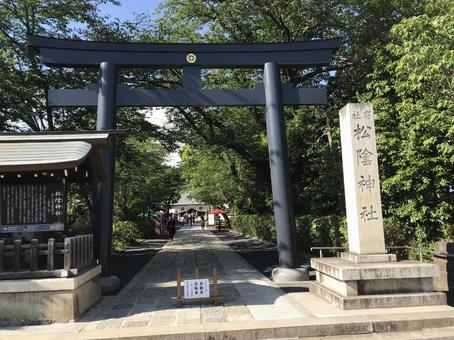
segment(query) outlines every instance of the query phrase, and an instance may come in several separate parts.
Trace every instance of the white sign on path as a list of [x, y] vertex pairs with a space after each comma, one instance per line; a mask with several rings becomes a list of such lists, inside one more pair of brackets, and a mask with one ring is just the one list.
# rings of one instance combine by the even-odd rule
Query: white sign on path
[[343, 171], [348, 229], [349, 252], [355, 254], [385, 254], [384, 235], [377, 156], [375, 130], [372, 103], [349, 103], [339, 111], [341, 135]]
[[186, 280], [183, 282], [184, 288], [184, 298], [188, 299], [195, 298], [206, 298], [210, 297], [210, 288], [209, 279], [196, 279], [194, 280]]

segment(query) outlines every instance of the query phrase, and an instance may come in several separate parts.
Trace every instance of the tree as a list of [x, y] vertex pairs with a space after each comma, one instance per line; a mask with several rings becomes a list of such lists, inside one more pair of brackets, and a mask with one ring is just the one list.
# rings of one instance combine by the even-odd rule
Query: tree
[[130, 136], [122, 143], [120, 151], [122, 155], [117, 161], [115, 181], [115, 215], [122, 220], [135, 220], [140, 213], [147, 213], [159, 207], [164, 207], [168, 210], [170, 203], [178, 199], [182, 186], [181, 179], [176, 169], [164, 164], [167, 153], [163, 147], [154, 140], [150, 138], [143, 140], [139, 140], [135, 137]]
[[423, 245], [442, 237], [452, 236], [454, 209], [453, 203], [454, 163], [454, 53], [454, 4], [446, 0], [436, 0], [427, 5], [424, 14], [408, 18], [393, 26], [391, 33], [392, 39], [384, 51], [378, 55], [375, 70], [370, 76], [369, 92], [364, 98], [373, 102], [377, 118], [378, 147], [380, 154], [382, 186], [385, 214], [404, 226], [407, 241]]
[[[346, 102], [356, 100], [357, 94], [365, 91], [366, 77], [374, 63], [375, 51], [383, 49], [389, 40], [389, 29], [403, 18], [420, 13], [424, 2], [411, 0], [381, 2], [373, 1], [311, 1], [256, 0], [208, 1], [197, 0], [189, 2], [170, 0], [161, 6], [163, 17], [157, 22], [153, 37], [161, 41], [182, 42], [287, 42], [338, 37], [344, 37], [344, 43], [329, 66], [309, 68], [305, 70], [290, 69], [282, 70], [283, 81], [298, 86], [328, 86], [330, 104], [328, 108], [303, 107], [299, 108], [286, 108], [285, 115], [288, 133], [294, 201], [296, 214], [342, 214], [344, 209], [340, 154], [337, 112]], [[191, 147], [192, 152], [204, 154], [208, 151], [209, 157], [203, 159], [205, 171], [214, 168], [231, 169], [232, 158], [249, 171], [243, 172], [221, 170], [231, 179], [224, 182], [238, 181], [254, 188], [259, 188], [263, 195], [257, 195], [255, 190], [241, 190], [239, 186], [233, 186], [234, 205], [241, 211], [271, 212], [272, 208], [267, 149], [264, 108], [179, 108], [169, 112], [173, 125], [172, 134]], [[261, 70], [204, 70], [204, 87], [239, 88], [252, 87], [262, 82]], [[207, 192], [213, 184], [200, 175], [197, 190]], [[194, 177], [187, 171], [188, 181], [194, 181]], [[229, 155], [228, 159], [218, 156], [225, 153]], [[197, 171], [202, 170], [202, 165], [196, 165]], [[208, 185], [203, 190], [199, 185]]]
[[[26, 43], [27, 34], [40, 35], [47, 35], [63, 38], [76, 38], [81, 31], [76, 28], [77, 25], [100, 26], [102, 21], [97, 8], [100, 4], [108, 2], [117, 3], [115, 0], [4, 0], [0, 4], [0, 97], [1, 127], [2, 131], [15, 129], [38, 131], [44, 129], [54, 130], [55, 126], [55, 118], [51, 109], [46, 106], [46, 94], [51, 85], [63, 87], [75, 83], [81, 85], [80, 77], [68, 76], [68, 72], [60, 69], [49, 69], [40, 63], [36, 52], [27, 48]], [[87, 72], [93, 76], [94, 72]]]

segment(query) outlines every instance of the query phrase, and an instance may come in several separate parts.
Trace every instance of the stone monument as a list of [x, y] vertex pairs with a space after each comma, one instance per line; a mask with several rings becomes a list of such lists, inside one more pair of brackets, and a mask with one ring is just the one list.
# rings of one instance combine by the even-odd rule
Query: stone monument
[[386, 253], [381, 203], [375, 131], [372, 105], [368, 103], [349, 103], [339, 111], [340, 119], [343, 167], [349, 244], [349, 252], [341, 253], [341, 257], [311, 259], [311, 266], [317, 270], [317, 281], [311, 283], [310, 291], [343, 309], [378, 308], [446, 304], [446, 295], [434, 291], [432, 280], [437, 274], [437, 267], [432, 264], [413, 261], [396, 262], [396, 255]]

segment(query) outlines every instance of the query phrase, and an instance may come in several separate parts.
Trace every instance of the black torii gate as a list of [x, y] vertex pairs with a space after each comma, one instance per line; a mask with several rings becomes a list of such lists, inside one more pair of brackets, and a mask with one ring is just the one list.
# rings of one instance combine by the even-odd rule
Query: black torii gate
[[[290, 183], [288, 165], [288, 153], [283, 112], [283, 105], [327, 105], [327, 93], [325, 88], [293, 88], [289, 86], [281, 86], [280, 67], [320, 66], [329, 64], [332, 54], [340, 47], [341, 39], [319, 40], [289, 43], [233, 44], [206, 44], [202, 43], [180, 44], [154, 43], [119, 43], [56, 39], [37, 36], [28, 36], [28, 46], [39, 48], [41, 61], [48, 66], [83, 67], [100, 67], [101, 81], [99, 89], [53, 89], [48, 91], [48, 106], [53, 107], [74, 107], [97, 106], [97, 130], [116, 129], [116, 108], [130, 106], [156, 107], [181, 106], [257, 106], [266, 105], [266, 119], [273, 202], [279, 254], [279, 266], [286, 279], [299, 279], [302, 275], [297, 271], [298, 265], [294, 216], [290, 193]], [[94, 231], [104, 278], [111, 275], [111, 256], [114, 172], [115, 158], [113, 150], [102, 150], [102, 158], [108, 178], [97, 185], [94, 206]], [[183, 87], [176, 89], [133, 89], [117, 84], [117, 68], [142, 67], [160, 69], [183, 68]], [[264, 86], [251, 89], [201, 89], [201, 68], [264, 68]], [[280, 279], [278, 271], [273, 273], [273, 278]]]

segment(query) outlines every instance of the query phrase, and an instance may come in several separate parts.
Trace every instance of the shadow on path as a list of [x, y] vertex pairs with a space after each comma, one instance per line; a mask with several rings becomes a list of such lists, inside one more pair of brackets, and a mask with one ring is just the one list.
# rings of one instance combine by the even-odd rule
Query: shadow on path
[[265, 242], [241, 235], [228, 231], [213, 231], [211, 232], [223, 241], [256, 269], [270, 279], [273, 268], [278, 267], [279, 261], [277, 248], [276, 246], [268, 245]]
[[146, 239], [139, 240], [137, 245], [127, 249], [125, 252], [113, 254], [112, 259], [112, 269], [113, 275], [117, 276], [120, 280], [120, 290], [124, 288], [130, 281], [153, 257], [169, 240], [167, 236], [162, 238]]

